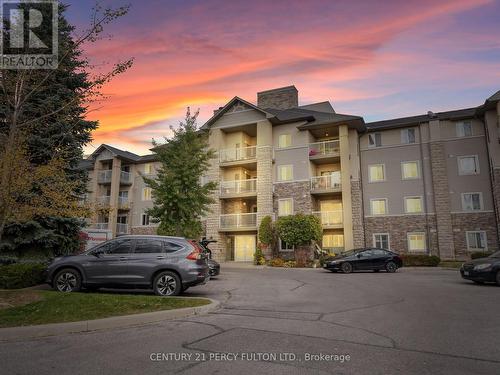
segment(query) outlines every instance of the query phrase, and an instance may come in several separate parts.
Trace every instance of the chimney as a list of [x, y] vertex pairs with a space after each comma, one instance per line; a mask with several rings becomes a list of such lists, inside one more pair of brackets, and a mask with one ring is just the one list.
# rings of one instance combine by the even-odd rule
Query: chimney
[[224, 107], [219, 107], [218, 109], [214, 110], [213, 111], [214, 116]]
[[257, 106], [264, 109], [269, 108], [282, 110], [291, 108], [298, 107], [298, 91], [293, 85], [285, 87], [268, 90], [257, 93]]

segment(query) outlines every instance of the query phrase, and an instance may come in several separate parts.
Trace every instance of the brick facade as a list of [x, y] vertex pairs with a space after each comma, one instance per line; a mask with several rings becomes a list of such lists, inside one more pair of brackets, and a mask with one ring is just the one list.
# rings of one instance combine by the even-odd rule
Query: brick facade
[[257, 105], [262, 108], [287, 109], [297, 107], [298, 105], [298, 93], [297, 89], [293, 86], [289, 86], [281, 88], [265, 91], [257, 93]]
[[467, 231], [485, 231], [486, 233], [488, 251], [498, 251], [497, 232], [497, 225], [495, 215], [494, 213], [458, 213], [456, 214], [452, 214], [452, 220], [454, 241], [456, 257], [458, 259], [467, 259], [468, 257], [466, 234]]
[[365, 245], [362, 205], [363, 205], [362, 198], [362, 192], [361, 185], [360, 181], [351, 181], [351, 200], [352, 208], [353, 234], [354, 248], [364, 247]]
[[138, 226], [136, 227], [131, 227], [131, 234], [134, 235], [156, 235], [158, 227], [156, 226]]
[[493, 168], [492, 174], [493, 182], [492, 180], [493, 192], [494, 206], [496, 222], [497, 233], [496, 237], [497, 247], [500, 247], [500, 168]]
[[312, 197], [310, 193], [310, 181], [299, 181], [301, 182], [280, 183], [274, 184], [274, 212], [278, 213], [278, 203], [279, 199], [293, 198], [293, 205], [294, 213], [299, 213], [310, 214], [313, 209], [313, 201]]

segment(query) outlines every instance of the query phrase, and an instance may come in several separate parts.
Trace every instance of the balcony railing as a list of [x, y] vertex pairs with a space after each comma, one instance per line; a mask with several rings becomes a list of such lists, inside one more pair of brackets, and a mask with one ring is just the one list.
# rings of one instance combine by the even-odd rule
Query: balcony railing
[[257, 213], [241, 213], [237, 214], [228, 214], [220, 215], [220, 229], [228, 229], [251, 228], [255, 228], [257, 224]]
[[128, 208], [129, 204], [129, 201], [128, 196], [119, 196], [118, 199], [118, 206], [121, 208]]
[[130, 172], [122, 171], [120, 173], [120, 183], [131, 183], [131, 174]]
[[336, 210], [332, 211], [316, 211], [312, 212], [312, 214], [320, 218], [322, 226], [335, 226], [342, 225], [343, 221], [343, 215], [342, 210]]
[[311, 191], [341, 191], [341, 172], [334, 172], [329, 175], [319, 176], [315, 176], [311, 177]]
[[223, 149], [219, 151], [219, 163], [226, 163], [238, 161], [250, 160], [256, 158], [256, 146], [247, 146], [249, 147], [237, 148], [227, 149]]
[[112, 175], [112, 170], [104, 170], [98, 172], [98, 183], [111, 183]]
[[221, 196], [228, 195], [247, 194], [256, 193], [257, 189], [257, 179], [247, 179], [243, 180], [223, 181], [220, 184], [220, 192]]
[[108, 229], [108, 227], [109, 223], [95, 223], [94, 225], [96, 229], [99, 229], [104, 230]]
[[334, 140], [330, 141], [326, 141], [313, 143], [309, 144], [309, 157], [326, 156], [334, 156], [339, 155], [340, 151], [339, 142], [338, 140]]
[[97, 202], [102, 205], [109, 205], [110, 203], [110, 196], [99, 196], [101, 197], [97, 197]]
[[117, 223], [116, 226], [116, 232], [119, 234], [124, 234], [128, 233], [128, 224]]

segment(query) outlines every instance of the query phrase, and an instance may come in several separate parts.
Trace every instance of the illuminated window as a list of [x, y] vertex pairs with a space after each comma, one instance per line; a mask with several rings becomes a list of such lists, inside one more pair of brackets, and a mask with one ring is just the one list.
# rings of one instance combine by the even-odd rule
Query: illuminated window
[[324, 234], [322, 238], [322, 247], [325, 248], [343, 248], [344, 246], [344, 238], [343, 234]]
[[148, 201], [152, 199], [152, 191], [150, 187], [144, 187], [142, 190], [142, 200], [144, 201]]
[[407, 179], [417, 179], [420, 177], [419, 174], [419, 163], [416, 161], [409, 161], [405, 162], [402, 162], [401, 165], [402, 175], [402, 179], [406, 180]]
[[281, 148], [286, 148], [291, 146], [291, 135], [289, 134], [280, 134], [278, 140], [278, 147]]
[[406, 213], [420, 213], [423, 211], [422, 208], [422, 198], [420, 197], [405, 197], [405, 209]]
[[289, 198], [285, 199], [279, 199], [278, 202], [278, 214], [279, 216], [283, 216], [292, 215], [293, 213], [293, 200], [292, 198]]
[[385, 215], [387, 212], [387, 199], [372, 199], [370, 200], [371, 206], [371, 211], [372, 215]]
[[144, 173], [148, 175], [153, 174], [154, 171], [153, 164], [149, 163], [145, 163], [147, 164], [144, 164]]
[[425, 252], [426, 250], [426, 242], [425, 233], [421, 232], [412, 232], [414, 233], [409, 233], [407, 234], [408, 244], [408, 250], [411, 252]]
[[281, 165], [283, 166], [278, 166], [278, 180], [281, 181], [289, 181], [293, 180], [293, 166], [291, 165]]
[[368, 166], [369, 170], [369, 181], [371, 182], [375, 182], [384, 181], [385, 179], [385, 165], [383, 164], [373, 164], [375, 165], [370, 165]]

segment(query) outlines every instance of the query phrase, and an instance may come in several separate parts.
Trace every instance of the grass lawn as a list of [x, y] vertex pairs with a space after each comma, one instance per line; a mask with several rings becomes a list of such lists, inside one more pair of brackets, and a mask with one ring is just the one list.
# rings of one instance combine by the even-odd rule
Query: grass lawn
[[63, 293], [51, 291], [17, 290], [0, 290], [0, 327], [8, 327], [89, 320], [114, 316], [124, 315], [199, 306], [210, 304], [209, 300], [201, 298], [192, 298], [188, 299], [173, 297], [161, 297], [150, 295], [140, 295], [93, 293]]
[[465, 261], [442, 261], [439, 265], [440, 267], [453, 268], [459, 269], [464, 262]]

